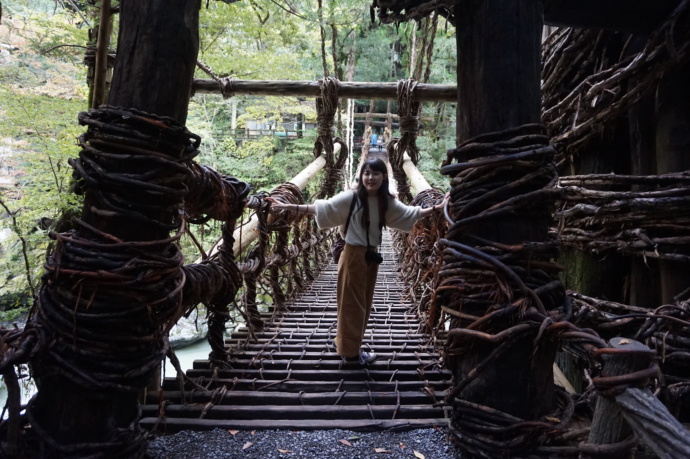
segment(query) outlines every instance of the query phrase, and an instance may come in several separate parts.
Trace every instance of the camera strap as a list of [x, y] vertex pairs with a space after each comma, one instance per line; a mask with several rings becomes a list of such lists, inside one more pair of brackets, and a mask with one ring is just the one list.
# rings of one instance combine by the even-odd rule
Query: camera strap
[[346, 237], [350, 223], [351, 217], [357, 201], [357, 195], [353, 192], [353, 196], [349, 210], [349, 211], [344, 229], [344, 234]]

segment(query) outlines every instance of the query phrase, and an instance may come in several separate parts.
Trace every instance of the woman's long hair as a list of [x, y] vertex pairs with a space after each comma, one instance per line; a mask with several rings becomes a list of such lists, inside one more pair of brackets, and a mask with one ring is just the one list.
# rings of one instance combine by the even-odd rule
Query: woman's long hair
[[382, 172], [384, 176], [381, 186], [378, 191], [379, 228], [380, 232], [386, 225], [385, 217], [388, 207], [390, 199], [395, 197], [389, 192], [389, 183], [388, 172], [385, 162], [379, 158], [373, 158], [364, 162], [360, 170], [356, 192], [358, 201], [363, 210], [361, 222], [364, 228], [368, 229], [370, 217], [369, 216], [368, 193], [363, 183], [363, 176], [364, 170], [368, 167], [371, 171]]

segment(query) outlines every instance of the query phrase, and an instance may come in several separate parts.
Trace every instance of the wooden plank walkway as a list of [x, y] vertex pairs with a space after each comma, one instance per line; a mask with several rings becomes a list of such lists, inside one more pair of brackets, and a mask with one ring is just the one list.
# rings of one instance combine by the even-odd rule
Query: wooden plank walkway
[[[206, 389], [194, 389], [188, 384], [183, 395], [176, 378], [166, 378], [163, 384], [163, 404], [159, 405], [155, 395], [143, 408], [141, 425], [149, 430], [158, 424], [158, 429], [168, 433], [184, 430], [231, 429], [295, 429], [400, 430], [448, 425], [443, 399], [452, 384], [450, 372], [439, 367], [438, 355], [428, 343], [428, 337], [419, 331], [419, 322], [408, 301], [403, 298], [401, 281], [396, 270], [390, 240], [386, 236], [383, 247], [384, 261], [380, 267], [372, 311], [363, 347], [376, 353], [379, 358], [365, 367], [344, 362], [335, 352], [332, 342], [336, 331], [336, 289], [337, 266], [332, 262], [300, 297], [288, 305], [289, 311], [271, 323], [269, 314], [264, 315], [267, 325], [254, 342], [247, 343], [247, 329], [238, 329], [227, 342], [231, 350], [231, 369], [212, 371], [207, 360], [197, 360], [186, 374]], [[164, 418], [158, 418], [162, 406]]]

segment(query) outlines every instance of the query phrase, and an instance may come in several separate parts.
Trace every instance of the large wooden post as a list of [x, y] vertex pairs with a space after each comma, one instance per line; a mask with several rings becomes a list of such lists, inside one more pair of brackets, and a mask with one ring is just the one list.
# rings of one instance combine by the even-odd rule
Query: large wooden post
[[[198, 18], [201, 0], [150, 0], [146, 1], [122, 0], [120, 4], [120, 31], [117, 57], [109, 105], [135, 109], [151, 114], [170, 117], [184, 125], [198, 47]], [[54, 369], [67, 364], [75, 372], [91, 370], [88, 348], [78, 358], [43, 356], [32, 362], [39, 389], [30, 411], [41, 431], [37, 432], [44, 441], [44, 457], [80, 457], [95, 448], [104, 457], [143, 457], [145, 445], [138, 424], [139, 416], [136, 386], [130, 392], [107, 389], [105, 385], [98, 391], [92, 388], [99, 385], [98, 377], [88, 389]], [[97, 213], [91, 205], [97, 202], [91, 191], [87, 189], [82, 219], [95, 230], [87, 231], [82, 227], [75, 233], [86, 240], [96, 232], [112, 235], [124, 241], [152, 241], [168, 238], [170, 234], [165, 228], [153, 227], [135, 219], [124, 218], [111, 218], [105, 213]], [[121, 305], [123, 311], [150, 307], [134, 295], [129, 302]], [[122, 374], [136, 373], [142, 369], [134, 367], [138, 363], [122, 359]], [[112, 330], [114, 336], [137, 332], [137, 327]], [[138, 328], [140, 334], [149, 333], [144, 323]], [[133, 172], [139, 166], [122, 164], [122, 168], [129, 167]], [[164, 222], [166, 215], [150, 215]], [[125, 357], [129, 350], [125, 348], [121, 351]], [[49, 285], [43, 288], [49, 291], [53, 287]], [[91, 309], [89, 313], [97, 313], [98, 309]]]
[[[688, 152], [690, 145], [690, 91], [687, 86], [688, 76], [690, 76], [690, 64], [685, 64], [662, 79], [659, 85], [657, 93], [657, 110], [656, 149], [657, 173], [662, 174], [690, 170], [690, 156]], [[688, 268], [687, 263], [661, 259], [660, 264], [662, 303], [674, 303], [673, 297], [685, 290], [690, 285], [687, 274]]]
[[[531, 123], [540, 123], [540, 57], [543, 16], [542, 2], [538, 0], [464, 0], [457, 4], [455, 11], [457, 33], [458, 69], [457, 144], [481, 134], [498, 131]], [[555, 348], [549, 350], [542, 355], [535, 357], [532, 336], [519, 342], [482, 372], [481, 383], [469, 385], [460, 395], [463, 399], [482, 404], [525, 418], [540, 414], [553, 406], [553, 375], [552, 370]], [[548, 219], [509, 214], [504, 217], [501, 224], [481, 223], [471, 226], [470, 233], [505, 244], [519, 244], [526, 241], [546, 241], [549, 224]], [[461, 357], [460, 372], [455, 378], [464, 378], [468, 372], [489, 355], [495, 346], [483, 344], [473, 347], [473, 352]], [[468, 314], [482, 316], [484, 311], [462, 311]]]
[[[628, 111], [631, 158], [631, 175], [656, 175], [655, 122], [654, 95], [647, 95], [633, 105]], [[656, 308], [660, 303], [659, 260], [641, 257], [632, 258], [629, 287], [629, 298], [625, 301], [632, 305], [650, 308]], [[629, 46], [628, 52], [632, 54], [641, 51], [642, 47], [646, 44], [647, 36], [636, 36]]]

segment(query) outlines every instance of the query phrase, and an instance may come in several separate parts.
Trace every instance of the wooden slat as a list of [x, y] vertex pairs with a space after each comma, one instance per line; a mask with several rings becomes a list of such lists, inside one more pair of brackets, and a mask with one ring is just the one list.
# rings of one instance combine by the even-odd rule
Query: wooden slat
[[[305, 370], [303, 371], [314, 370], [319, 372], [330, 370], [339, 370], [353, 364], [343, 362], [341, 358], [335, 358], [329, 357], [319, 360], [275, 360], [267, 358], [263, 359], [254, 359], [250, 358], [244, 359], [233, 359], [229, 362], [235, 370], [239, 370], [259, 368], [266, 370]], [[404, 371], [415, 371], [418, 367], [433, 366], [435, 362], [431, 361], [389, 360], [384, 360], [379, 359], [367, 365], [369, 370], [373, 370], [390, 369]], [[194, 362], [194, 369], [201, 369], [208, 368], [208, 362], [198, 360]]]
[[[264, 342], [265, 343], [247, 344], [233, 350], [233, 355], [241, 354], [247, 352], [259, 352], [263, 350], [265, 352], [275, 351], [285, 353], [300, 352], [304, 351], [308, 352], [319, 353], [324, 351], [329, 352], [334, 352], [334, 348], [332, 344], [326, 342], [320, 343], [299, 343], [291, 344]], [[438, 358], [439, 354], [435, 352], [433, 347], [429, 345], [411, 344], [406, 346], [404, 342], [402, 345], [393, 345], [373, 343], [367, 347], [379, 355], [385, 358], [388, 354], [396, 353], [401, 355], [401, 358], [405, 358], [409, 354], [421, 353], [420, 355], [428, 356]]]
[[[369, 370], [365, 368], [350, 369], [344, 365], [342, 369], [332, 370], [276, 370], [242, 369], [235, 370], [223, 369], [217, 371], [218, 376], [222, 378], [231, 378], [235, 377], [246, 378], [256, 377], [262, 379], [270, 379], [279, 380], [291, 378], [310, 381], [338, 381], [345, 379], [360, 381], [389, 381], [393, 380], [404, 381], [420, 381], [427, 380], [440, 381], [445, 380], [450, 381], [452, 374], [448, 371], [442, 371], [434, 370], [421, 373], [414, 371], [376, 370]], [[191, 369], [186, 372], [189, 377], [209, 377], [212, 373], [208, 370]]]
[[[224, 386], [232, 392], [243, 391], [250, 391], [260, 393], [275, 391], [304, 392], [308, 393], [344, 391], [353, 392], [368, 391], [381, 392], [400, 390], [409, 392], [414, 391], [444, 394], [448, 386], [448, 381], [379, 381], [355, 381], [342, 379], [335, 381], [277, 380], [228, 378], [209, 378], [198, 382], [209, 390], [215, 389]], [[177, 399], [181, 398], [180, 389], [180, 381], [176, 378], [168, 377], [163, 380], [163, 388], [166, 392], [165, 396], [169, 396]], [[190, 394], [192, 389], [198, 390], [192, 383], [186, 382], [184, 387]], [[158, 401], [158, 394], [151, 394], [153, 400]]]
[[401, 431], [434, 427], [448, 427], [448, 419], [443, 418], [429, 419], [364, 420], [350, 420], [332, 419], [325, 423], [321, 420], [230, 420], [190, 419], [166, 418], [164, 422], [159, 422], [158, 418], [152, 417], [141, 418], [140, 425], [145, 428], [151, 429], [157, 426], [159, 430], [169, 434], [189, 429], [198, 431], [211, 430], [218, 428], [228, 430], [232, 429], [241, 430], [269, 429], [300, 430], [308, 431], [312, 430], [337, 429], [356, 431]]
[[[267, 420], [300, 420], [304, 419], [319, 420], [330, 420], [334, 418], [347, 420], [367, 418], [374, 419], [435, 419], [444, 417], [444, 410], [440, 408], [434, 408], [430, 405], [347, 405], [330, 406], [326, 405], [304, 405], [286, 406], [264, 405], [253, 406], [241, 405], [218, 405], [206, 406], [202, 404], [192, 405], [169, 405], [165, 407], [165, 415], [177, 418], [200, 418], [204, 412], [203, 419], [214, 420], [252, 420], [257, 418]], [[159, 407], [154, 405], [143, 406], [142, 416], [153, 416], [158, 413]]]
[[[178, 403], [197, 404], [212, 401], [216, 405], [246, 405], [250, 406], [273, 405], [365, 405], [369, 404], [394, 405], [399, 402], [415, 405], [436, 403], [446, 396], [447, 391], [425, 393], [421, 391], [358, 392], [354, 391], [301, 393], [293, 392], [238, 390], [224, 392], [222, 397], [218, 397], [218, 392], [210, 390], [204, 391], [197, 390], [193, 391], [167, 391], [166, 399]], [[150, 399], [157, 401], [158, 397]]]

